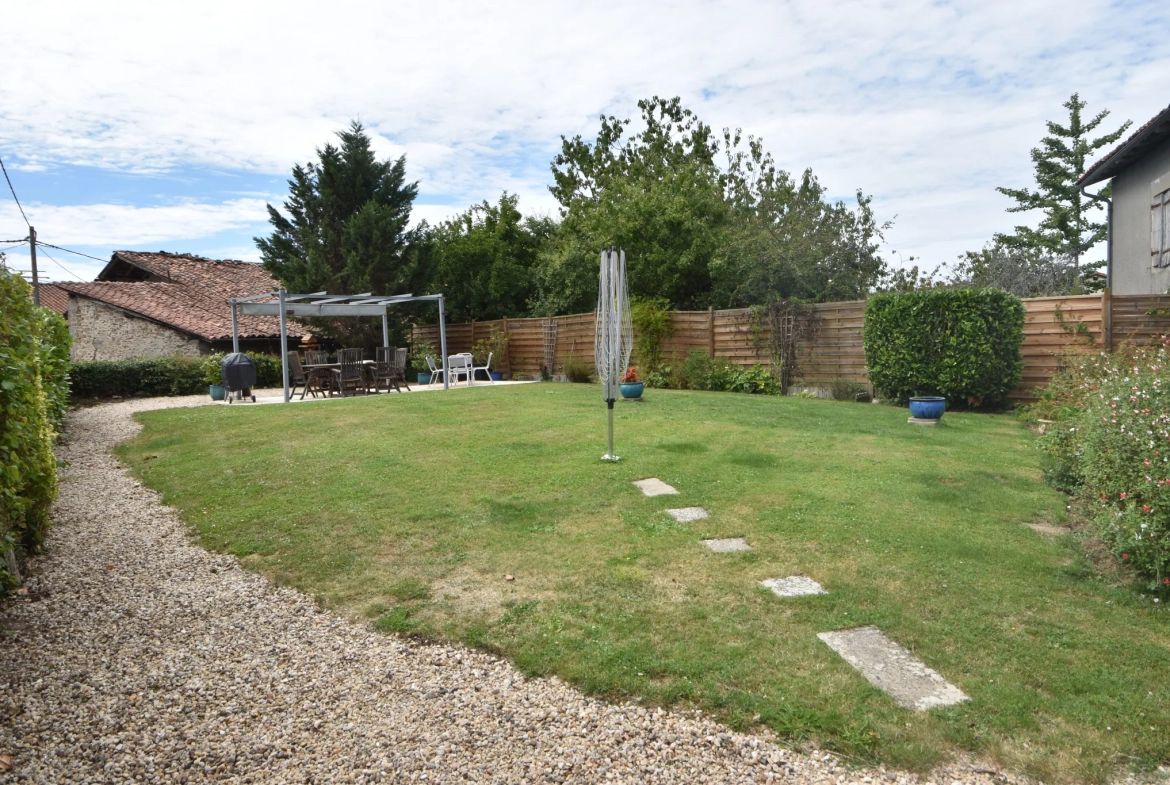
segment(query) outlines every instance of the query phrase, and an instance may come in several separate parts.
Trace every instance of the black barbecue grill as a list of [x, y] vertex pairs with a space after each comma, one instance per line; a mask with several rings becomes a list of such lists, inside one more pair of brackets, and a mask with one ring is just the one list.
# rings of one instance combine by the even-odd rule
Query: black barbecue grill
[[256, 369], [255, 365], [249, 356], [243, 353], [232, 353], [226, 355], [221, 362], [221, 376], [223, 385], [228, 392], [227, 401], [230, 405], [234, 392], [237, 401], [250, 396], [252, 403], [257, 400], [250, 390], [256, 384]]

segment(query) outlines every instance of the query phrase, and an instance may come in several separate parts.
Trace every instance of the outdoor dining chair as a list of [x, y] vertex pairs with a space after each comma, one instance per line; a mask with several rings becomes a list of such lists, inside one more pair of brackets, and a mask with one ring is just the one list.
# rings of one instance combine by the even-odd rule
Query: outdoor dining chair
[[321, 366], [326, 366], [329, 362], [328, 352], [323, 350], [305, 350], [304, 355], [304, 366], [318, 366], [305, 369], [306, 379], [306, 387], [316, 398], [316, 393], [320, 393], [324, 396], [328, 396], [331, 380], [330, 369]]
[[332, 368], [333, 382], [340, 395], [344, 398], [347, 390], [351, 390], [355, 393], [360, 390], [368, 394], [369, 392], [363, 360], [364, 351], [360, 348], [350, 348], [338, 350], [338, 368]]
[[429, 355], [425, 358], [428, 365], [431, 375], [428, 385], [435, 385], [441, 378], [443, 376], [444, 370], [435, 363], [435, 358]]
[[[305, 393], [309, 390], [308, 375], [302, 366], [298, 352], [294, 351], [290, 351], [286, 355], [290, 381], [290, 397], [296, 394], [297, 387], [301, 387], [301, 397], [303, 400]], [[316, 391], [313, 391], [313, 397], [316, 398]]]
[[472, 384], [472, 375], [471, 371], [473, 362], [471, 353], [460, 353], [448, 357], [446, 363], [446, 367], [451, 386], [457, 384], [460, 374], [466, 379], [469, 386]]
[[396, 381], [395, 387], [401, 391], [398, 385], [405, 385], [408, 391], [410, 391], [409, 383], [406, 377], [406, 370], [408, 351], [405, 347], [395, 349], [392, 368], [393, 375]]
[[[407, 352], [406, 348], [378, 347], [376, 351], [376, 362], [373, 368], [372, 375], [375, 393], [379, 391], [381, 384], [385, 382], [387, 393], [392, 386], [396, 391], [401, 392], [401, 384], [405, 384], [405, 364]], [[406, 389], [410, 389], [408, 384]]]
[[494, 384], [494, 381], [491, 376], [490, 367], [494, 353], [490, 351], [484, 366], [472, 366], [472, 376], [474, 377], [475, 373], [480, 370], [485, 371], [488, 381]]

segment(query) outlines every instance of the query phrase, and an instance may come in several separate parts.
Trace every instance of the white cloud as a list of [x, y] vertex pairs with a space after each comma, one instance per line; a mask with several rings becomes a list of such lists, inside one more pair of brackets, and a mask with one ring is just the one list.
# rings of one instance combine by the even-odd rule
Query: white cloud
[[[629, 116], [640, 97], [679, 95], [715, 128], [731, 124], [762, 136], [780, 164], [797, 171], [810, 165], [833, 194], [873, 193], [880, 217], [899, 216], [889, 239], [897, 250], [942, 261], [1015, 223], [994, 185], [1025, 185], [1031, 177], [1028, 153], [1071, 92], [1141, 124], [1170, 101], [1164, 86], [1170, 60], [1162, 45], [1170, 10], [1157, 0], [1122, 5], [1098, 0], [837, 2], [719, 3], [462, 4], [446, 2], [233, 3], [214, 1], [196, 4], [12, 3], [5, 16], [11, 29], [53, 29], [52, 37], [9, 38], [0, 83], [0, 151], [26, 168], [73, 163], [137, 172], [184, 165], [285, 173], [354, 117], [376, 131], [379, 155], [408, 155], [409, 173], [429, 202], [417, 215], [438, 216], [437, 201], [461, 207], [507, 190], [520, 194], [524, 209], [550, 209], [547, 165], [563, 134], [594, 134], [599, 112]], [[45, 209], [64, 233], [122, 246], [184, 239], [264, 220], [262, 202], [197, 196], [202, 203], [124, 209], [95, 194], [92, 207]]]

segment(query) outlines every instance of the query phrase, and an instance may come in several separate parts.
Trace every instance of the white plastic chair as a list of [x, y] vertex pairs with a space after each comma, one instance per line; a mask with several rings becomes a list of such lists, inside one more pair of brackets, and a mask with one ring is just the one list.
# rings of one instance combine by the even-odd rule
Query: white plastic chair
[[443, 374], [443, 369], [438, 366], [437, 365], [433, 356], [428, 356], [425, 358], [431, 374], [428, 384], [431, 385], [436, 384]]
[[446, 364], [447, 373], [449, 374], [450, 384], [454, 385], [458, 383], [458, 378], [461, 374], [466, 379], [469, 386], [473, 384], [472, 378], [473, 376], [472, 372], [473, 360], [472, 355], [467, 352], [448, 356]]
[[472, 377], [474, 377], [476, 371], [480, 370], [484, 370], [489, 381], [494, 384], [494, 380], [492, 379], [490, 369], [493, 353], [489, 352], [488, 358], [483, 366], [472, 366]]

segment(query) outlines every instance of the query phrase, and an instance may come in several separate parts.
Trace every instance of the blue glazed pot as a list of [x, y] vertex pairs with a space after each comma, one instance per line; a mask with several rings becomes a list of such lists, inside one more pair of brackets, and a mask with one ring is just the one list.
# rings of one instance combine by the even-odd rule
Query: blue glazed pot
[[503, 381], [503, 372], [499, 372], [492, 371], [490, 374], [492, 381]]
[[224, 386], [220, 385], [209, 385], [210, 398], [215, 401], [220, 401], [225, 400], [226, 394], [226, 390]]
[[425, 385], [429, 383], [431, 378], [431, 372], [417, 372], [417, 383], [421, 385]]
[[909, 407], [912, 416], [919, 419], [932, 420], [939, 420], [943, 415], [946, 408], [946, 398], [935, 396], [917, 396], [910, 398]]
[[631, 383], [620, 383], [620, 391], [623, 398], [632, 399], [641, 398], [644, 388], [644, 382], [639, 381]]

